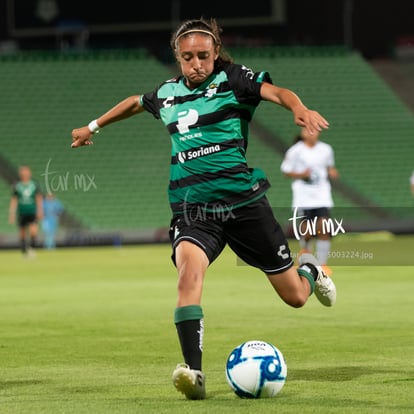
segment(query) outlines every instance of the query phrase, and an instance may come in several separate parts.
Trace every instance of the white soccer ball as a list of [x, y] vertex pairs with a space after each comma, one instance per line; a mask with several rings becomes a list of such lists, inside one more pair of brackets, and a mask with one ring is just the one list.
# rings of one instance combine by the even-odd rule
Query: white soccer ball
[[226, 364], [226, 375], [228, 383], [236, 395], [242, 398], [266, 398], [276, 396], [281, 390], [285, 383], [287, 375], [287, 367], [282, 352], [276, 347], [270, 343], [258, 340], [252, 340], [241, 344], [232, 350], [228, 358]]

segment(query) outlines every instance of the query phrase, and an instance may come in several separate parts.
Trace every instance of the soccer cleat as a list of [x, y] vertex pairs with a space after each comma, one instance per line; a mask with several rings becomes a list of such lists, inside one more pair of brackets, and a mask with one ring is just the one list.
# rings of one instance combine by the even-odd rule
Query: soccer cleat
[[317, 277], [315, 281], [315, 288], [314, 292], [319, 301], [325, 306], [333, 306], [336, 301], [336, 288], [334, 283], [330, 277], [325, 273], [315, 257], [311, 254], [307, 253], [303, 253], [299, 258], [299, 265], [309, 264], [313, 265], [316, 269], [318, 273]]
[[27, 249], [24, 254], [24, 257], [28, 259], [32, 259], [36, 257], [36, 253], [34, 249], [30, 247], [28, 248]]
[[200, 371], [191, 369], [187, 364], [178, 364], [176, 368], [173, 373], [172, 378], [173, 383], [177, 390], [185, 395], [187, 399], [194, 400], [198, 400], [205, 399], [205, 378], [204, 374]]

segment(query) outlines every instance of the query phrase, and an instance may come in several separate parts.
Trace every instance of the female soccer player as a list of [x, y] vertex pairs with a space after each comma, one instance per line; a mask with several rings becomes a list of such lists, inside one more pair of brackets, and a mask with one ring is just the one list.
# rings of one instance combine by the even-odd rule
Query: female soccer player
[[286, 303], [294, 307], [302, 307], [313, 292], [324, 305], [331, 306], [336, 300], [336, 289], [330, 278], [324, 274], [313, 255], [303, 255], [299, 270], [294, 270], [287, 240], [273, 214], [265, 195], [269, 184], [262, 170], [248, 168], [245, 157], [248, 135], [248, 125], [258, 104], [264, 99], [293, 111], [295, 122], [312, 133], [328, 127], [328, 123], [318, 112], [308, 109], [294, 93], [289, 90], [273, 85], [268, 72], [255, 72], [242, 65], [235, 64], [222, 48], [219, 28], [215, 20], [200, 20], [184, 21], [172, 35], [171, 45], [182, 74], [161, 84], [151, 92], [128, 97], [107, 112], [83, 127], [72, 131], [72, 147], [92, 144], [93, 134], [100, 128], [144, 111], [163, 121], [171, 137], [172, 151], [169, 188], [168, 192], [172, 213], [170, 236], [173, 250], [172, 258], [178, 272], [178, 295], [174, 319], [185, 363], [177, 366], [173, 373], [173, 384], [189, 399], [205, 399], [205, 379], [201, 369], [204, 324], [201, 300], [204, 277], [208, 267], [228, 244], [241, 259], [264, 272], [275, 290]]

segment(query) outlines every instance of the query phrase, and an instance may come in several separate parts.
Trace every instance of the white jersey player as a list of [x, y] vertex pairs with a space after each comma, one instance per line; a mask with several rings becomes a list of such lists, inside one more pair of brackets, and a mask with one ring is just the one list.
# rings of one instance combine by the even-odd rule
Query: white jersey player
[[324, 226], [324, 221], [328, 220], [333, 203], [330, 179], [336, 179], [339, 173], [335, 167], [334, 152], [332, 146], [324, 142], [319, 141], [319, 132], [315, 131], [313, 135], [302, 129], [296, 143], [289, 148], [281, 165], [281, 170], [284, 174], [292, 179], [292, 206], [296, 218], [300, 218], [299, 241], [303, 251], [311, 251], [310, 240], [316, 236], [316, 255], [320, 263], [325, 264], [325, 271], [330, 271], [327, 265], [331, 244], [331, 236], [327, 230], [328, 226]]

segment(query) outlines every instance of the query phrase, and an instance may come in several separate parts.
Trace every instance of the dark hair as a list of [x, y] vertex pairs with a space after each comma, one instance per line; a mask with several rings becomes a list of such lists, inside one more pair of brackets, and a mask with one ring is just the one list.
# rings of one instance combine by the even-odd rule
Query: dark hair
[[202, 18], [198, 19], [184, 21], [171, 36], [170, 45], [174, 53], [175, 53], [177, 46], [177, 42], [180, 37], [184, 37], [192, 33], [197, 32], [204, 33], [211, 36], [214, 42], [215, 46], [219, 48], [219, 56], [215, 62], [215, 69], [222, 68], [226, 64], [233, 63], [233, 59], [228, 52], [224, 50], [220, 36], [222, 29], [214, 18], [207, 20]]

